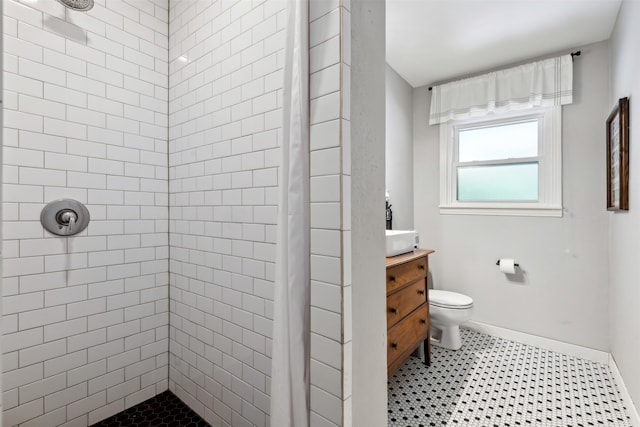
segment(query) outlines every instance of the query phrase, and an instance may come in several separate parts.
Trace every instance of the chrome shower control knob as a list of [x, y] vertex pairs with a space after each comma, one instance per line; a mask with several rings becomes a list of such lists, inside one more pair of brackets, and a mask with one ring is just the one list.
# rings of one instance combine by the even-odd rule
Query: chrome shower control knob
[[51, 202], [44, 207], [41, 213], [41, 223], [46, 230], [54, 234], [62, 236], [69, 236], [74, 235], [84, 230], [88, 225], [90, 218], [88, 209], [81, 203], [75, 200], [69, 199], [62, 199]]
[[71, 223], [76, 223], [78, 219], [78, 217], [77, 213], [72, 210], [68, 209], [64, 209], [64, 210], [59, 211], [56, 216], [56, 219], [58, 223], [62, 226], [67, 226]]

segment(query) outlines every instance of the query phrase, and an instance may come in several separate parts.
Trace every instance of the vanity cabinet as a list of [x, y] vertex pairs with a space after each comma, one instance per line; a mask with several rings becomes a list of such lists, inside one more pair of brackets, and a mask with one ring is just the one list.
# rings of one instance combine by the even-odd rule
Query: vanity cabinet
[[427, 279], [428, 265], [428, 255], [435, 251], [420, 249], [411, 253], [400, 255], [386, 259], [387, 321], [387, 356], [388, 376], [392, 375], [399, 366], [423, 343], [425, 351], [425, 363], [429, 365], [431, 351], [429, 337], [429, 313]]

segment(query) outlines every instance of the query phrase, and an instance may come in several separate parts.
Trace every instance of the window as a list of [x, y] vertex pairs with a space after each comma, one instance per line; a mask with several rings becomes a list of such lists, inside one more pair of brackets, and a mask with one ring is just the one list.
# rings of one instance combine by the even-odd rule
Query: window
[[440, 212], [448, 214], [526, 215], [537, 216], [562, 216], [561, 193], [561, 106], [493, 115], [474, 119], [451, 121], [441, 125], [441, 197]]

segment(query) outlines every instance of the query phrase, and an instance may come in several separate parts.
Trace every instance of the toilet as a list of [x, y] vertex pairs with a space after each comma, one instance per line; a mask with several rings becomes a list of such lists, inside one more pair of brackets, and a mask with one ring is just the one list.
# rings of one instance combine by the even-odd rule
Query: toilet
[[430, 326], [440, 331], [440, 340], [432, 339], [433, 344], [447, 349], [456, 350], [460, 349], [462, 345], [460, 334], [459, 325], [471, 318], [473, 303], [473, 299], [466, 295], [449, 291], [439, 290], [429, 290], [429, 302]]

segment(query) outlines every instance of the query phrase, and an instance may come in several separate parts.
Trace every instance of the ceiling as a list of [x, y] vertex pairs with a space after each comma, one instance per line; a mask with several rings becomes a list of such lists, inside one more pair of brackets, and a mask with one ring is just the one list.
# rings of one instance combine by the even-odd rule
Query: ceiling
[[572, 49], [609, 38], [622, 0], [386, 0], [386, 58], [389, 65], [414, 87], [442, 82], [521, 62], [528, 59], [555, 53], [569, 53]]

